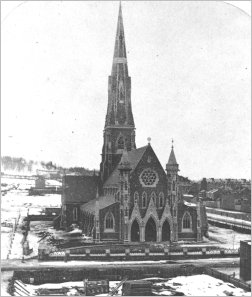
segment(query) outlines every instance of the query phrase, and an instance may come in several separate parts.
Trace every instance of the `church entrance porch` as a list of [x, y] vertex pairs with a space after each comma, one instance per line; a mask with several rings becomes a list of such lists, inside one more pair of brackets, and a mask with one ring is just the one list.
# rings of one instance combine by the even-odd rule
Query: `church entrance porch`
[[139, 225], [137, 221], [138, 220], [134, 220], [133, 224], [132, 222], [131, 231], [131, 241], [134, 242], [139, 242], [140, 240], [140, 230]]
[[162, 241], [170, 241], [170, 226], [167, 220], [165, 220], [164, 224], [163, 222], [162, 231]]
[[154, 222], [153, 218], [150, 218], [147, 222], [145, 228], [145, 241], [148, 242], [156, 242], [157, 240], [157, 233], [155, 221]]

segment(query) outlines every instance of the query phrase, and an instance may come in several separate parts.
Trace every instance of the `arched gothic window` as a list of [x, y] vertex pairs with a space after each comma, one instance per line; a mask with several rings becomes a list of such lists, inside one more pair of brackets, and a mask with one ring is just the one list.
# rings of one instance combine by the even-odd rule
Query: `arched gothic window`
[[189, 212], [185, 212], [182, 219], [182, 232], [187, 232], [192, 230], [192, 220], [191, 216]]
[[74, 207], [73, 210], [73, 221], [77, 221], [78, 219], [78, 211], [77, 207]]
[[151, 193], [151, 197], [155, 206], [156, 206], [156, 194], [157, 193], [153, 192]]
[[119, 83], [119, 102], [122, 103], [124, 102], [124, 91], [123, 82], [122, 79]]
[[172, 190], [175, 191], [175, 181], [173, 181], [172, 186]]
[[147, 196], [146, 192], [143, 192], [142, 197], [142, 208], [146, 208], [147, 206]]
[[165, 193], [161, 192], [159, 194], [159, 206], [161, 209], [164, 205], [164, 194]]
[[114, 217], [112, 213], [110, 212], [108, 212], [105, 216], [105, 230], [110, 231], [114, 231]]
[[135, 192], [134, 195], [134, 204], [138, 204], [139, 202], [139, 196], [138, 192]]
[[124, 137], [121, 135], [118, 139], [117, 144], [117, 148], [120, 149], [124, 149], [124, 143], [125, 145]]

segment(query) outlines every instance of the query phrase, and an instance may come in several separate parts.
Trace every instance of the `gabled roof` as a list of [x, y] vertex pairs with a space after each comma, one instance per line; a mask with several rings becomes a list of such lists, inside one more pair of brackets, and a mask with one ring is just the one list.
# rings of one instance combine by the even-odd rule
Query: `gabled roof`
[[97, 176], [85, 176], [71, 175], [67, 175], [63, 177], [63, 190], [65, 195], [63, 195], [63, 196], [65, 203], [74, 203], [72, 202], [81, 203], [85, 203], [95, 198], [96, 196], [97, 189], [99, 185], [99, 177]]
[[[128, 159], [130, 163], [132, 170], [131, 172], [135, 170], [135, 169], [142, 157], [148, 146], [145, 146], [140, 148], [132, 150], [133, 151], [128, 151]], [[119, 168], [118, 170], [119, 165], [117, 165], [117, 166], [105, 183], [104, 186], [105, 187], [112, 185], [118, 185], [119, 181]]]
[[98, 208], [99, 210], [104, 208], [115, 203], [116, 203], [115, 198], [113, 195], [109, 195], [105, 196], [102, 196], [97, 199], [97, 198], [90, 201], [89, 202], [84, 204], [80, 207], [81, 211], [86, 212], [93, 214], [95, 214], [95, 210], [97, 210], [97, 204], [96, 202], [98, 201]]

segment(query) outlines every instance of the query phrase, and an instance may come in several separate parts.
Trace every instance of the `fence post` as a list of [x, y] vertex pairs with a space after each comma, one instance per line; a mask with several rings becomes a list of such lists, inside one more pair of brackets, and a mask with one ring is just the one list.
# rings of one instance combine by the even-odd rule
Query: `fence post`
[[91, 257], [90, 256], [90, 249], [86, 248], [88, 249], [85, 249], [85, 253], [87, 258]]
[[65, 252], [64, 261], [67, 262], [70, 258], [70, 250], [66, 250]]
[[127, 248], [125, 250], [125, 255], [128, 259], [130, 256], [130, 250], [131, 249]]
[[202, 248], [202, 255], [206, 255], [206, 248]]
[[164, 250], [164, 255], [167, 256], [169, 255], [169, 251], [168, 247], [165, 247]]
[[222, 250], [221, 248], [220, 253], [223, 257], [225, 253], [224, 249], [223, 248]]
[[106, 249], [106, 256], [109, 257], [110, 257], [110, 249]]
[[187, 256], [188, 250], [187, 248], [183, 248], [183, 255]]
[[145, 256], [149, 256], [150, 251], [149, 248], [145, 248]]

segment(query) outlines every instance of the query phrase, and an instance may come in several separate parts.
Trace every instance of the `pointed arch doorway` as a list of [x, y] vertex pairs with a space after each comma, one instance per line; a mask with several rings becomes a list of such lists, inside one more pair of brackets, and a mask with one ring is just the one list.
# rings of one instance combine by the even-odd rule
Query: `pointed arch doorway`
[[136, 219], [135, 219], [132, 224], [131, 227], [131, 241], [134, 242], [139, 242], [140, 240], [140, 230], [139, 225]]
[[145, 241], [148, 242], [156, 242], [157, 240], [157, 234], [156, 225], [154, 220], [151, 216], [147, 222], [145, 228]]
[[162, 241], [170, 241], [170, 235], [171, 231], [170, 229], [170, 225], [168, 221], [169, 220], [165, 220], [162, 226]]

